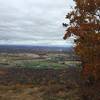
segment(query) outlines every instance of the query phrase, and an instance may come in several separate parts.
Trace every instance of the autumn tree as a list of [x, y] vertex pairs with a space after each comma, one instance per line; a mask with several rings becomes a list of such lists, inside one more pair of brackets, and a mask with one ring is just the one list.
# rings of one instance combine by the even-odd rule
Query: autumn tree
[[75, 4], [75, 7], [72, 9], [73, 10], [66, 15], [66, 19], [69, 19], [69, 23], [70, 22], [65, 33], [64, 38], [64, 39], [68, 39], [66, 38], [69, 37], [74, 34], [75, 35], [78, 37], [74, 40], [76, 44], [75, 49], [77, 55], [79, 55], [82, 62], [82, 72], [85, 78], [88, 77], [93, 76], [96, 80], [99, 79], [100, 79], [100, 0], [74, 0]]

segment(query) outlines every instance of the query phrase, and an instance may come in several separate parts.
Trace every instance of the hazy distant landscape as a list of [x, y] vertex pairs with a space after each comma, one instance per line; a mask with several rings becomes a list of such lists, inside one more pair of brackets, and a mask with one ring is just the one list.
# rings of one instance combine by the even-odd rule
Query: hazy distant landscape
[[44, 46], [26, 46], [22, 45], [24, 46], [8, 45], [3, 45], [1, 46], [0, 47], [0, 66], [3, 67], [19, 67], [19, 68], [21, 67], [32, 68], [30, 67], [35, 68], [55, 68], [53, 69], [58, 68], [66, 68], [70, 66], [77, 66], [75, 65], [80, 64], [79, 58], [77, 57], [76, 56], [74, 52], [72, 47], [60, 47]]
[[41, 52], [65, 52], [69, 53], [70, 51], [70, 53], [74, 52], [74, 50], [72, 46], [50, 46], [46, 45], [48, 46], [44, 46], [40, 45], [42, 46], [36, 45], [38, 46], [30, 45], [0, 45], [0, 52], [1, 52], [5, 53], [3, 52], [10, 53], [22, 53], [20, 52], [24, 53], [22, 52], [28, 53]]

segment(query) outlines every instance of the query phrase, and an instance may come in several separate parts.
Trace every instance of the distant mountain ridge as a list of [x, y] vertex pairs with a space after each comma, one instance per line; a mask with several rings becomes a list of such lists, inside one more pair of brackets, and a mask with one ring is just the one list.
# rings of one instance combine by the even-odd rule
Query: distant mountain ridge
[[71, 47], [67, 47], [63, 46], [65, 47], [61, 46], [41, 46], [27, 45], [0, 45], [0, 52], [14, 53], [19, 53], [28, 52], [29, 53], [39, 51], [37, 52], [41, 51], [40, 52], [46, 51], [44, 52], [73, 52], [73, 48]]

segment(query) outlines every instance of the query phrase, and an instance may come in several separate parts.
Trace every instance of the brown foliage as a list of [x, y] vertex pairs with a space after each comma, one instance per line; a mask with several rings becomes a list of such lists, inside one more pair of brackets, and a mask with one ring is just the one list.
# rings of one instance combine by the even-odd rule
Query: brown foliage
[[91, 75], [96, 79], [100, 79], [100, 0], [74, 0], [76, 4], [76, 6], [75, 6], [73, 11], [72, 11], [66, 15], [66, 18], [69, 19], [70, 22], [68, 27], [67, 28], [66, 32], [64, 36], [64, 39], [68, 39], [66, 38], [72, 35], [70, 34], [73, 34], [77, 36], [78, 36], [78, 37], [75, 42], [76, 44], [75, 50], [76, 52], [80, 57], [83, 63], [83, 74], [85, 77], [89, 77], [87, 76]]

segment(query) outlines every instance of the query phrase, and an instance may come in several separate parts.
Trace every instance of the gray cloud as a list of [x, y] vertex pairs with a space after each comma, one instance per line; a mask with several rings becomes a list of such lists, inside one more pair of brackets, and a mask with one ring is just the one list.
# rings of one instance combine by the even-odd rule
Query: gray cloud
[[37, 44], [35, 45], [42, 44], [42, 45], [49, 44], [54, 44], [52, 43], [54, 40], [57, 45], [61, 44], [63, 45], [68, 44], [68, 45], [73, 41], [70, 39], [66, 41], [62, 40], [62, 38], [64, 30], [61, 24], [64, 20], [64, 17], [69, 10], [70, 8], [69, 4], [70, 5], [72, 4], [72, 0], [68, 1], [70, 0], [0, 0], [0, 43], [3, 44], [8, 44], [6, 43], [13, 44], [11, 43], [20, 44], [25, 44], [23, 43], [30, 44]]

